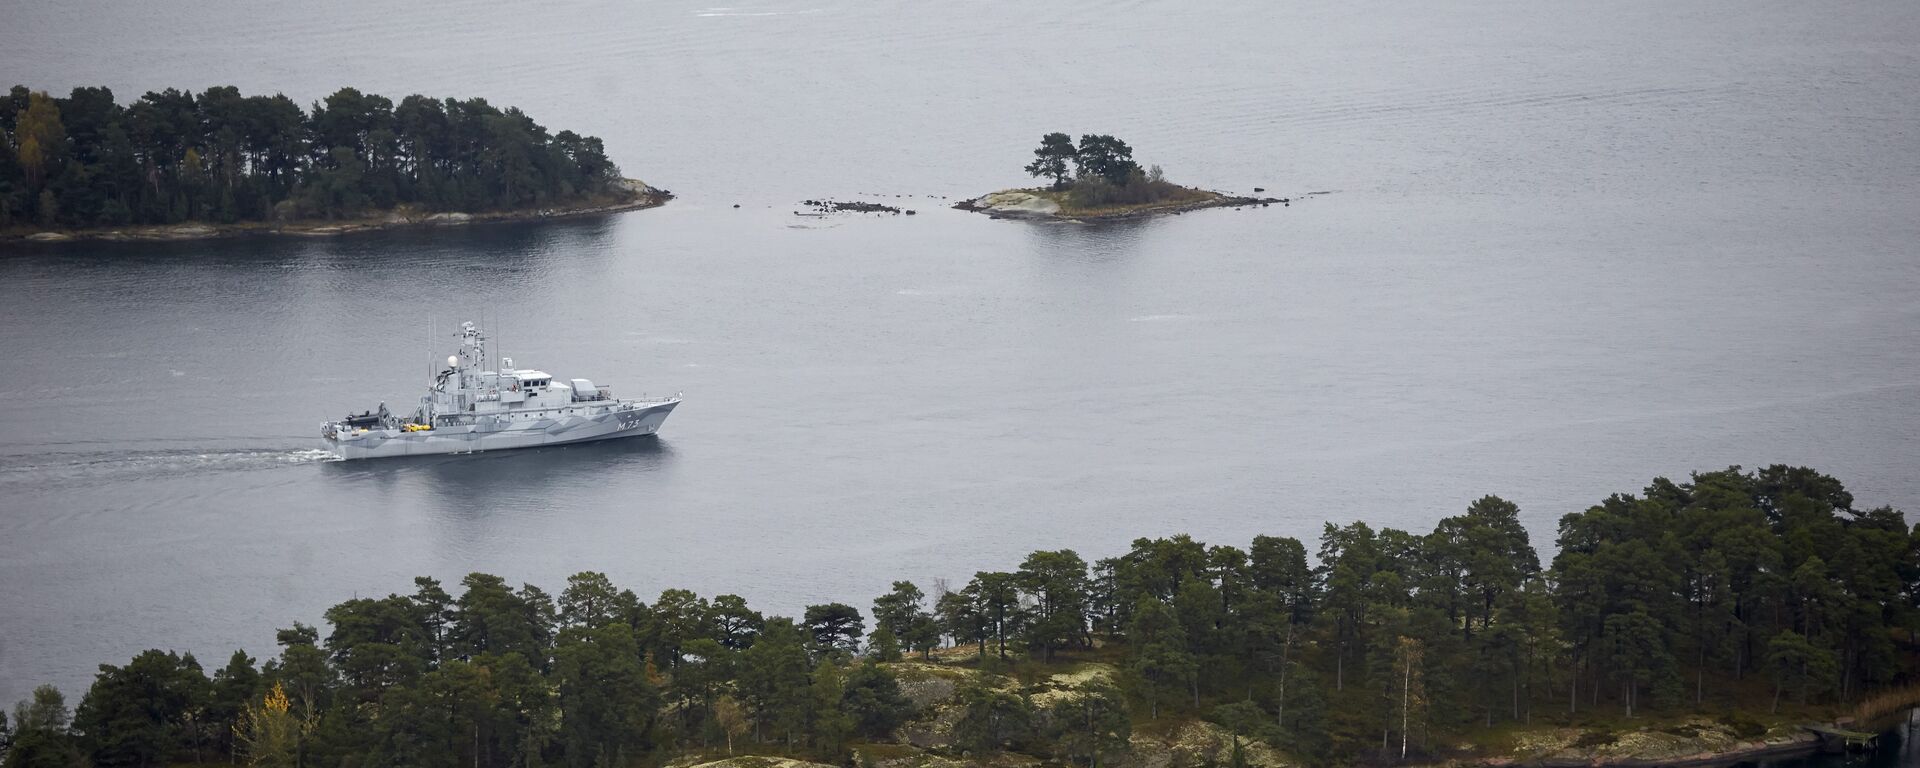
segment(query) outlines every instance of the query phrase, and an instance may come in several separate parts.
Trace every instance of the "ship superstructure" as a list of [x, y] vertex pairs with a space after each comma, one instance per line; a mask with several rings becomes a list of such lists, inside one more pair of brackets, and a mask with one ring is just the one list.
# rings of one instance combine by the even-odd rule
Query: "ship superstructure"
[[496, 368], [486, 354], [486, 335], [470, 321], [461, 325], [461, 347], [436, 374], [412, 415], [401, 417], [390, 412], [384, 402], [376, 409], [323, 424], [321, 433], [329, 451], [343, 459], [472, 452], [576, 443], [654, 434], [681, 400], [678, 396], [653, 399], [615, 399], [609, 388], [578, 377], [562, 382], [544, 371], [513, 368], [512, 359], [501, 357]]

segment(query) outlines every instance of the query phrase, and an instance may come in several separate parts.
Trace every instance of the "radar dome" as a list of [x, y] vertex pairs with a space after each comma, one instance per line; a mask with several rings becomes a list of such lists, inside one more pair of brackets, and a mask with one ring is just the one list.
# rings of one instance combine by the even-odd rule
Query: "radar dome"
[[457, 367], [458, 363], [458, 355], [449, 355], [447, 359], [447, 365], [450, 367]]

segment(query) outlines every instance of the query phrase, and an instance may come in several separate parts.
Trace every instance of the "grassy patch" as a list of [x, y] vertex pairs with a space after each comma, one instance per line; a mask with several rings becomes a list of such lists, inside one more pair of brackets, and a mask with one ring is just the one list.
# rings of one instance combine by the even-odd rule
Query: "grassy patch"
[[914, 660], [912, 661], [889, 662], [882, 665], [902, 681], [919, 681], [933, 679], [939, 679], [960, 682], [978, 676], [980, 672], [971, 668], [950, 664], [933, 663]]

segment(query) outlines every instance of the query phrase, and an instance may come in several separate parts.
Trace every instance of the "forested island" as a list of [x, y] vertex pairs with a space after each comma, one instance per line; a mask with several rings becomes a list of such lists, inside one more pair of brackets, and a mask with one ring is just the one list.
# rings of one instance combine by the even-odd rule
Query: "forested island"
[[229, 85], [195, 93], [173, 89], [149, 92], [124, 107], [106, 87], [79, 87], [63, 98], [15, 85], [0, 103], [0, 236], [60, 239], [70, 234], [128, 238], [190, 237], [237, 231], [324, 233], [408, 223], [455, 223], [480, 218], [528, 218], [646, 207], [666, 200], [667, 194], [622, 177], [598, 138], [563, 130], [553, 134], [517, 108], [498, 109], [483, 99], [437, 99], [414, 94], [399, 101], [345, 87], [305, 110], [285, 95], [244, 95]]
[[1699, 472], [1683, 483], [1657, 478], [1638, 494], [1617, 494], [1559, 520], [1556, 555], [1543, 565], [1513, 503], [1488, 495], [1424, 533], [1328, 522], [1316, 543], [1259, 535], [1243, 546], [1205, 544], [1185, 536], [1135, 540], [1128, 552], [1090, 562], [1071, 550], [1033, 552], [1011, 569], [980, 571], [963, 585], [896, 583], [865, 612], [840, 602], [809, 606], [797, 617], [763, 615], [739, 597], [669, 589], [649, 603], [594, 572], [575, 574], [557, 593], [476, 572], [451, 591], [425, 577], [407, 594], [349, 600], [325, 611], [325, 629], [297, 623], [278, 633], [279, 650], [261, 660], [238, 650], [210, 672], [194, 655], [154, 649], [101, 671], [74, 709], [54, 687], [39, 688], [5, 725], [5, 767], [239, 762], [257, 766], [646, 766], [724, 761], [740, 768], [789, 764], [771, 757], [865, 766], [1036, 765], [1276, 766], [1525, 761], [1535, 764], [1672, 764], [1809, 747], [1802, 724], [1850, 716], [1859, 729], [1916, 701], [1920, 534], [1893, 508], [1859, 509], [1838, 480], [1807, 468]]
[[1287, 201], [1275, 198], [1243, 197], [1178, 185], [1166, 180], [1159, 166], [1143, 167], [1132, 158], [1132, 147], [1112, 135], [1094, 134], [1082, 135], [1077, 146], [1067, 133], [1047, 133], [1033, 153], [1036, 158], [1023, 169], [1030, 175], [1052, 181], [1048, 187], [1005, 190], [958, 203], [953, 207], [1000, 217], [1086, 220], [1110, 220], [1225, 206], [1260, 206]]

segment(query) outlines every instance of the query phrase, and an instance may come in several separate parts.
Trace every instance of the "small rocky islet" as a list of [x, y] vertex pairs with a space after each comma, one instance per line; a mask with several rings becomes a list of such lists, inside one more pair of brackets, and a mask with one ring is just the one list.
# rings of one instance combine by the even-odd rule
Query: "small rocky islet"
[[961, 201], [952, 207], [995, 217], [1086, 222], [1127, 219], [1211, 208], [1288, 206], [1292, 199], [1261, 196], [1265, 187], [1255, 187], [1251, 196], [1184, 186], [1166, 180], [1159, 166], [1143, 166], [1134, 160], [1129, 144], [1110, 135], [1082, 134], [1077, 144], [1065, 133], [1044, 134], [1031, 162], [1022, 169], [1030, 176], [1052, 180], [1049, 186], [1004, 190]]
[[986, 214], [994, 218], [1006, 218], [1087, 222], [1131, 219], [1159, 215], [1180, 215], [1186, 212], [1211, 208], [1269, 207], [1276, 204], [1287, 208], [1295, 199], [1239, 195], [1223, 192], [1187, 188], [1192, 194], [1177, 200], [1093, 209], [1085, 209], [1074, 207], [1063, 192], [1042, 188], [1003, 190], [958, 202], [951, 206], [957, 209]]

